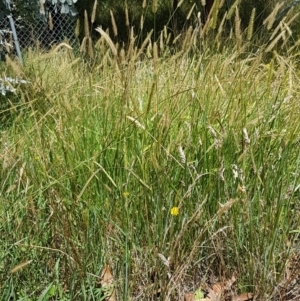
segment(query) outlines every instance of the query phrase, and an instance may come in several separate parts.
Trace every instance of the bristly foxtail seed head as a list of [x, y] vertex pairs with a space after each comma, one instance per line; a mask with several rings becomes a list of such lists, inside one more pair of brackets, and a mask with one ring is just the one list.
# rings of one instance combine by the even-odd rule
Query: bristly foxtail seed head
[[75, 37], [78, 38], [79, 37], [80, 29], [80, 22], [79, 17], [76, 22], [75, 31]]
[[113, 12], [111, 11], [113, 10], [110, 10], [111, 20], [113, 31], [115, 37], [118, 36], [118, 32], [116, 23]]
[[155, 15], [157, 13], [158, 5], [158, 0], [152, 0], [152, 11]]
[[136, 56], [137, 59], [143, 52], [145, 48], [148, 44], [151, 39], [151, 37], [153, 33], [153, 28], [148, 34], [144, 41], [143, 42]]
[[95, 21], [96, 15], [97, 5], [97, 1], [99, 0], [95, 0], [92, 13], [91, 18], [91, 23], [93, 24]]
[[231, 19], [231, 18], [234, 13], [236, 8], [240, 2], [242, 0], [236, 0], [230, 8], [228, 12], [227, 17], [228, 20]]
[[195, 3], [194, 3], [187, 16], [186, 19], [189, 20], [193, 12], [196, 5]]
[[141, 32], [143, 29], [144, 21], [144, 17], [142, 13], [140, 20], [140, 26]]
[[163, 34], [161, 31], [159, 40], [160, 46], [160, 50], [163, 51], [164, 47]]
[[178, 9], [182, 4], [184, 0], [180, 0], [177, 6]]
[[238, 43], [241, 44], [242, 40], [241, 25], [241, 19], [240, 19], [238, 7], [236, 7], [235, 14], [235, 37]]
[[116, 47], [107, 33], [100, 27], [99, 27], [95, 29], [97, 30], [95, 31], [98, 31], [108, 44], [109, 45], [112, 52], [114, 56], [117, 56], [118, 52], [117, 53], [117, 49]]
[[53, 24], [53, 20], [51, 12], [49, 12], [49, 17], [48, 18], [49, 22], [48, 20], [49, 29], [52, 31], [54, 27]]
[[88, 39], [88, 54], [90, 58], [94, 58], [94, 54], [93, 45], [92, 39], [90, 36]]
[[130, 24], [129, 23], [129, 16], [127, 3], [126, 2], [125, 11], [125, 23], [128, 28]]
[[154, 64], [156, 65], [158, 58], [158, 47], [156, 42], [154, 42], [153, 47], [153, 56]]
[[247, 40], [250, 41], [252, 37], [253, 33], [254, 23], [256, 12], [256, 8], [253, 8], [251, 14], [248, 26], [247, 33]]
[[89, 28], [88, 15], [86, 9], [84, 12], [84, 23], [85, 37], [89, 37], [90, 33], [89, 32]]
[[84, 37], [81, 44], [80, 48], [80, 52], [84, 54], [86, 54], [87, 50], [87, 42], [88, 38], [86, 37]]
[[222, 8], [225, 3], [225, 0], [220, 0], [220, 2], [218, 6], [219, 9]]
[[120, 51], [120, 60], [122, 65], [125, 65], [126, 60], [126, 56], [124, 48], [123, 47]]
[[283, 0], [281, 3], [276, 3], [276, 4], [273, 10], [269, 15], [263, 22], [264, 25], [268, 24], [267, 25], [267, 30], [270, 30], [272, 28], [277, 16], [278, 12], [284, 4]]

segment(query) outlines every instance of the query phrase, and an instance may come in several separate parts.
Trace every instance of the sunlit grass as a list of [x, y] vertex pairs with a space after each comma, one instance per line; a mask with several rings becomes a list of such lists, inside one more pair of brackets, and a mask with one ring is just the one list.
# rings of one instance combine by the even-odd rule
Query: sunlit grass
[[289, 260], [298, 252], [295, 241], [299, 227], [298, 199], [299, 195], [299, 104], [297, 96], [300, 88], [298, 66], [291, 55], [282, 56], [274, 51], [272, 57], [265, 53], [241, 55], [240, 51], [230, 47], [222, 52], [213, 52], [208, 49], [200, 53], [191, 48], [173, 56], [165, 54], [156, 57], [151, 47], [153, 58], [132, 56], [122, 62], [119, 57], [114, 57], [102, 38], [95, 50], [99, 52], [92, 69], [66, 45], [60, 45], [49, 53], [28, 52], [24, 68], [8, 62], [5, 72], [25, 77], [31, 84], [18, 87], [18, 113], [13, 122], [1, 132], [0, 173], [0, 284], [2, 299], [27, 300], [98, 300], [103, 292], [99, 279], [104, 266], [109, 265], [114, 276], [117, 300], [155, 300], [159, 290], [162, 300], [171, 300], [187, 292], [196, 290], [211, 277], [226, 281], [236, 274], [238, 292], [252, 292], [262, 300], [268, 300], [277, 294], [277, 288], [287, 280], [285, 274]]

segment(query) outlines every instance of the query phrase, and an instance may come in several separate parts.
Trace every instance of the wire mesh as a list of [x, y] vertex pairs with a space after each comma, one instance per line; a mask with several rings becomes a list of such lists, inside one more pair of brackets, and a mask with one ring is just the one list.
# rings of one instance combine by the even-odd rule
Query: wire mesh
[[[13, 15], [19, 44], [22, 50], [38, 45], [45, 49], [49, 49], [52, 45], [60, 42], [66, 40], [73, 46], [78, 42], [75, 36], [76, 17], [70, 13], [66, 14], [61, 13], [60, 3], [53, 6], [48, 6], [46, 14], [42, 16], [37, 11], [35, 19], [29, 21]], [[130, 26], [134, 26], [137, 30], [140, 26], [140, 20], [143, 15], [145, 24], [144, 31], [150, 31], [154, 25], [158, 31], [162, 29], [164, 25], [172, 28], [172, 17], [174, 7], [174, 3], [182, 3], [176, 9], [176, 13], [179, 19], [179, 24], [185, 24], [186, 17], [193, 7], [193, 15], [194, 17], [200, 7], [195, 5], [196, 0], [175, 1], [173, 0], [157, 0], [157, 11], [154, 13], [153, 1], [147, 1], [146, 7], [142, 5], [143, 1], [127, 0], [127, 7], [129, 12]], [[111, 14], [113, 14], [120, 32], [125, 29], [125, 2], [118, 0], [104, 1], [99, 7], [98, 13], [100, 17], [99, 25], [111, 27]], [[9, 22], [7, 17], [3, 11], [0, 11], [0, 57], [3, 57], [5, 53], [10, 52], [15, 53], [14, 43]]]
[[[49, 49], [53, 45], [66, 40], [73, 46], [77, 41], [75, 34], [76, 18], [70, 14], [63, 14], [58, 10], [52, 10], [44, 16], [38, 14], [34, 19], [29, 21], [22, 18], [13, 16], [18, 39], [21, 50], [25, 50], [29, 47], [33, 47], [37, 45], [44, 49]], [[8, 18], [3, 11], [0, 11], [0, 57], [3, 58], [6, 53], [15, 53], [14, 41], [13, 38], [10, 25]]]

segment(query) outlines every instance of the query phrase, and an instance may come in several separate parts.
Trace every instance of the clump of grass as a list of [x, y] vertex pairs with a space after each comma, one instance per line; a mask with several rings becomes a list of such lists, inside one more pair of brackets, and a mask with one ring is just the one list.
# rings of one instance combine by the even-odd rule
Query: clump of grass
[[191, 27], [182, 38], [183, 44], [175, 55], [169, 54], [166, 42], [168, 34], [163, 32], [158, 42], [151, 42], [151, 31], [138, 49], [133, 31], [128, 49], [120, 48], [103, 29], [98, 29], [101, 36], [95, 47], [93, 68], [86, 69], [86, 62], [75, 55], [68, 45], [61, 44], [48, 53], [29, 51], [25, 60], [25, 66], [19, 70], [31, 84], [28, 88], [19, 87], [18, 92], [23, 102], [23, 114], [1, 135], [0, 164], [0, 269], [1, 299], [75, 299], [92, 300], [103, 297], [103, 290], [98, 284], [104, 266], [110, 266], [114, 276], [114, 287], [118, 300], [154, 300], [159, 295], [163, 300], [177, 299], [189, 290], [195, 290], [213, 278], [228, 280], [234, 273], [237, 278], [237, 291], [254, 293], [261, 301], [276, 296], [277, 288], [290, 281], [286, 273], [287, 265], [295, 252], [299, 215], [297, 204], [299, 182], [298, 122], [299, 108], [297, 100], [300, 77], [293, 57], [294, 49], [282, 55], [273, 50], [272, 59], [266, 64], [269, 49], [263, 45], [258, 53], [245, 53], [247, 33], [240, 30], [238, 10], [235, 6], [236, 38], [240, 47], [224, 46], [222, 52], [204, 48], [200, 54], [196, 51], [206, 43]]

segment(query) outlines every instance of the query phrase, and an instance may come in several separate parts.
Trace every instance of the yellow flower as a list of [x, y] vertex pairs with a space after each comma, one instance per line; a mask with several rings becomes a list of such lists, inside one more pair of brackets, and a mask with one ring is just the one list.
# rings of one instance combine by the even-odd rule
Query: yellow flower
[[129, 196], [130, 193], [128, 191], [124, 191], [126, 192], [123, 192], [123, 197], [125, 197], [125, 198]]
[[171, 215], [173, 216], [177, 216], [179, 213], [179, 207], [172, 207], [171, 211]]

